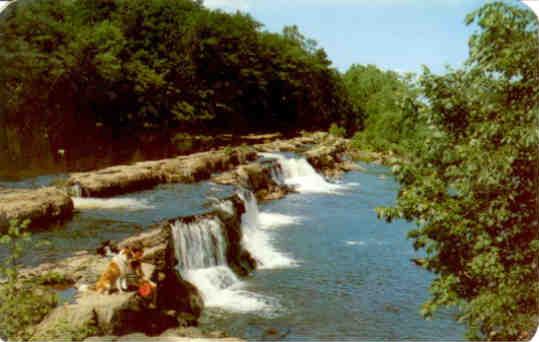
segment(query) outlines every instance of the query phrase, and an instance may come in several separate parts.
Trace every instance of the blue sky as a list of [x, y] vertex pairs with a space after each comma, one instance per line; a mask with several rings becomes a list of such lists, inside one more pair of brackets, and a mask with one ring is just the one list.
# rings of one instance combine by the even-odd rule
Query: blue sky
[[473, 29], [465, 26], [464, 21], [466, 14], [486, 3], [487, 0], [205, 0], [205, 6], [212, 8], [219, 8], [229, 11], [241, 10], [249, 13], [271, 31], [279, 31], [286, 25], [296, 24], [305, 35], [318, 41], [339, 70], [344, 71], [353, 63], [368, 64], [375, 64], [383, 68], [404, 72], [418, 72], [423, 64], [427, 65], [433, 72], [442, 73], [446, 64], [456, 68], [466, 59], [468, 52], [467, 40]]

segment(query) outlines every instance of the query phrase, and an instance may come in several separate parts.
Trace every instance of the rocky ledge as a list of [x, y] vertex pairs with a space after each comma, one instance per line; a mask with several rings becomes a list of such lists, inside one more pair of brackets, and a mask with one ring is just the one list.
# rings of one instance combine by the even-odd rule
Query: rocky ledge
[[349, 140], [344, 138], [334, 137], [329, 135], [324, 138], [323, 143], [320, 143], [313, 148], [306, 151], [303, 154], [311, 165], [317, 170], [329, 178], [335, 178], [340, 177], [343, 173], [355, 170], [361, 170], [360, 166], [350, 160], [349, 159]]
[[201, 152], [186, 156], [155, 161], [140, 162], [132, 165], [125, 165], [115, 166], [96, 171], [71, 174], [66, 184], [71, 195], [86, 197], [108, 197], [148, 189], [163, 183], [191, 183], [211, 178], [212, 173], [224, 172], [244, 163], [254, 160], [257, 156], [253, 149], [240, 147], [233, 149], [227, 148], [216, 151]]
[[[106, 336], [112, 340], [126, 340], [117, 336], [139, 333], [155, 337], [171, 329], [166, 336], [167, 340], [183, 336], [176, 328], [196, 325], [204, 307], [203, 298], [195, 286], [182, 278], [177, 269], [178, 261], [178, 252], [174, 247], [173, 225], [178, 222], [188, 224], [195, 222], [199, 223], [205, 220], [215, 220], [221, 224], [226, 241], [226, 260], [231, 269], [240, 276], [245, 276], [254, 270], [256, 262], [242, 244], [241, 216], [245, 211], [244, 203], [237, 194], [230, 197], [215, 203], [215, 209], [207, 213], [193, 216], [181, 217], [161, 222], [142, 233], [119, 242], [117, 246], [121, 247], [137, 242], [144, 246], [143, 270], [157, 285], [157, 297], [155, 305], [150, 305], [150, 301], [139, 296], [136, 292], [118, 293], [107, 295], [98, 294], [90, 290], [77, 292], [70, 302], [56, 307], [50, 311], [40, 323], [28, 328], [33, 340], [56, 340], [75, 339], [80, 340], [90, 336]], [[41, 283], [47, 286], [61, 285], [65, 288], [82, 289], [84, 285], [94, 284], [107, 266], [109, 259], [86, 251], [81, 251], [76, 255], [58, 262], [45, 264], [21, 271], [21, 280], [38, 279], [54, 279]]]
[[10, 220], [14, 220], [22, 221], [27, 219], [31, 221], [31, 227], [38, 228], [60, 220], [66, 219], [71, 217], [73, 213], [73, 202], [69, 196], [62, 191], [52, 187], [37, 189], [0, 189], [0, 233], [6, 231], [9, 225]]
[[220, 184], [233, 185], [237, 185], [250, 190], [254, 193], [258, 201], [276, 200], [295, 190], [290, 187], [277, 181], [273, 175], [279, 172], [280, 166], [276, 160], [261, 160], [249, 164], [240, 166], [234, 170], [217, 175], [211, 178], [213, 182]]

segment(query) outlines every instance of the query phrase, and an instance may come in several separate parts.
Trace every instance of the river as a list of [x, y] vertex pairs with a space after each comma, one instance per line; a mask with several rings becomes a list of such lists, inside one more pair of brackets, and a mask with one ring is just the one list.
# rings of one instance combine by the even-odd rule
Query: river
[[[394, 204], [398, 187], [388, 169], [382, 166], [363, 164], [365, 172], [350, 172], [337, 184], [328, 183], [303, 160], [290, 155], [267, 155], [279, 159], [283, 169], [282, 181], [296, 185], [299, 191], [279, 200], [258, 205], [248, 192], [242, 192], [247, 208], [243, 218], [244, 244], [257, 260], [260, 267], [248, 278], [240, 279], [232, 273], [215, 249], [216, 233], [210, 238], [200, 236], [205, 229], [190, 227], [190, 236], [177, 236], [177, 243], [190, 243], [207, 255], [198, 263], [186, 257], [184, 265], [194, 264], [183, 270], [182, 275], [195, 284], [203, 294], [207, 307], [201, 319], [201, 327], [226, 331], [231, 335], [254, 340], [359, 340], [401, 339], [414, 340], [464, 340], [464, 326], [455, 321], [453, 311], [442, 311], [431, 320], [423, 320], [419, 314], [420, 306], [428, 297], [428, 286], [433, 277], [430, 273], [414, 265], [409, 259], [422, 256], [414, 251], [406, 234], [413, 224], [397, 220], [389, 224], [376, 218], [375, 207]], [[82, 249], [93, 249], [104, 239], [119, 239], [133, 234], [162, 219], [202, 212], [216, 199], [231, 194], [236, 189], [207, 182], [189, 185], [164, 185], [151, 190], [109, 199], [74, 199], [77, 212], [73, 220], [51, 230], [34, 234], [35, 240], [49, 240], [49, 245], [32, 249], [23, 259], [27, 265], [56, 260]], [[187, 226], [177, 231], [187, 232]]]

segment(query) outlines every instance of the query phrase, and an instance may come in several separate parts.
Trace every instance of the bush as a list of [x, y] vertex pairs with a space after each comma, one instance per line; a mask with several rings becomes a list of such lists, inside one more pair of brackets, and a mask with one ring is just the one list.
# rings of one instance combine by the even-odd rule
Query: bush
[[332, 135], [336, 137], [345, 137], [346, 133], [346, 129], [343, 127], [338, 126], [336, 123], [332, 123], [328, 131], [330, 135]]
[[50, 310], [56, 306], [57, 302], [57, 298], [55, 292], [40, 285], [34, 281], [24, 281], [19, 278], [19, 260], [24, 249], [29, 248], [31, 242], [29, 233], [23, 231], [30, 225], [28, 220], [21, 223], [12, 219], [6, 233], [0, 236], [0, 245], [6, 245], [9, 253], [0, 266], [0, 276], [4, 279], [5, 283], [0, 287], [0, 297], [2, 300], [0, 303], [0, 329], [1, 337], [12, 339], [14, 338], [26, 340], [30, 334], [27, 330], [27, 328], [41, 321]]

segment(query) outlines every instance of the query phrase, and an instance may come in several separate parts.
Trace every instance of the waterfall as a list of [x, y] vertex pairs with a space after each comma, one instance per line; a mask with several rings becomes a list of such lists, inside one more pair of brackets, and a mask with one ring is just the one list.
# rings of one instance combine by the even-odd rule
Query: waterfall
[[[235, 312], [255, 312], [263, 315], [272, 311], [276, 306], [273, 299], [241, 289], [245, 286], [229, 267], [226, 260], [227, 241], [225, 237], [223, 222], [216, 217], [208, 217], [188, 223], [177, 221], [171, 225], [176, 257], [179, 262], [178, 269], [182, 277], [196, 286], [202, 294], [206, 307], [216, 307]], [[222, 205], [228, 209], [227, 205]]]
[[222, 231], [222, 222], [217, 218], [211, 218], [193, 222], [189, 224], [184, 224], [178, 221], [172, 225], [172, 229], [174, 240], [177, 247], [176, 249], [180, 272], [185, 272], [186, 270], [212, 267], [226, 264], [226, 241]]
[[241, 188], [238, 194], [245, 204], [245, 212], [242, 217], [243, 245], [257, 261], [260, 268], [278, 268], [295, 266], [296, 262], [288, 256], [276, 250], [271, 241], [271, 236], [267, 230], [269, 228], [274, 228], [280, 225], [292, 224], [298, 220], [297, 218], [275, 213], [260, 213], [255, 196], [249, 191]]
[[273, 181], [279, 185], [285, 185], [285, 178], [283, 173], [283, 169], [280, 163], [279, 163], [275, 165], [273, 165], [270, 169], [270, 174]]
[[262, 153], [261, 155], [266, 158], [276, 159], [278, 162], [282, 171], [276, 170], [275, 173], [275, 179], [294, 187], [299, 193], [334, 193], [344, 188], [342, 185], [334, 184], [328, 182], [319, 174], [318, 174], [305, 158], [292, 158], [286, 157], [280, 154], [266, 153]]

